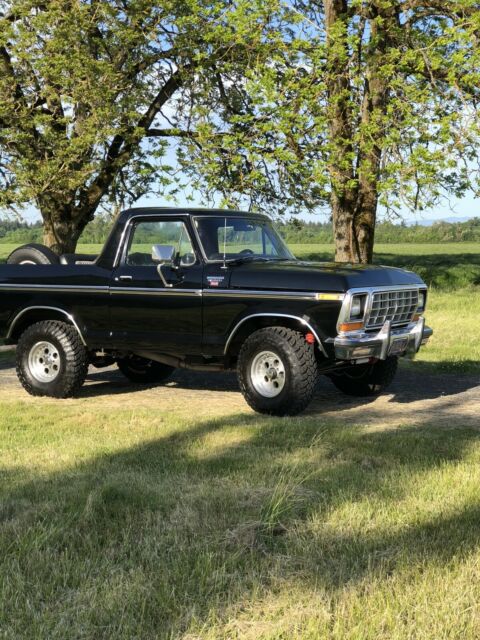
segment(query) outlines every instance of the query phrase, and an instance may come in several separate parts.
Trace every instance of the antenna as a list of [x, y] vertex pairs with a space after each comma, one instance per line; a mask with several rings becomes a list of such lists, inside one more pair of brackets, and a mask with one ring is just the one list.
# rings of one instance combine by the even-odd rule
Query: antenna
[[222, 268], [225, 269], [227, 268], [226, 263], [226, 243], [227, 223], [227, 219], [225, 216], [224, 221], [224, 227], [223, 256], [223, 263]]

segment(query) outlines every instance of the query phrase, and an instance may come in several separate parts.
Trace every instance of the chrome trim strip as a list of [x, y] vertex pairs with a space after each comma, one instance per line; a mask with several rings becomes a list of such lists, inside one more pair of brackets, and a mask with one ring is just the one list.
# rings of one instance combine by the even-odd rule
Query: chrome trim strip
[[88, 346], [73, 316], [64, 310], [56, 307], [46, 306], [32, 306], [24, 309], [17, 314], [10, 325], [6, 338], [6, 341], [10, 339], [13, 332], [15, 326], [19, 319], [28, 312], [34, 310], [49, 310], [57, 312], [62, 314], [68, 318], [77, 331], [84, 346]]
[[317, 292], [305, 292], [283, 291], [268, 290], [220, 289], [210, 288], [212, 289], [204, 289], [204, 295], [211, 297], [219, 296], [256, 298], [282, 299], [289, 300], [293, 299], [304, 300], [310, 300], [317, 301]]
[[18, 290], [27, 291], [58, 291], [75, 293], [79, 291], [85, 293], [97, 293], [108, 292], [109, 287], [107, 286], [70, 285], [59, 285], [53, 284], [49, 285], [39, 284], [10, 284], [0, 283], [0, 289], [14, 291]]
[[243, 323], [255, 317], [277, 317], [293, 319], [298, 321], [309, 329], [314, 336], [322, 353], [326, 357], [328, 357], [320, 338], [309, 322], [302, 317], [287, 314], [275, 313], [255, 313], [244, 318], [235, 325], [227, 340], [224, 351], [224, 355], [227, 355], [228, 349], [234, 336]]
[[109, 289], [111, 294], [134, 295], [147, 295], [160, 296], [164, 295], [169, 296], [195, 296], [202, 297], [202, 289], [178, 289], [174, 288], [162, 289], [151, 288], [133, 287], [113, 287]]
[[[78, 293], [120, 293], [136, 295], [143, 293], [153, 295], [189, 295], [213, 297], [221, 297], [225, 296], [253, 298], [262, 299], [262, 298], [284, 300], [309, 300], [319, 302], [328, 301], [320, 297], [324, 295], [329, 296], [334, 294], [330, 292], [302, 292], [290, 291], [230, 289], [181, 289], [173, 287], [172, 289], [140, 287], [94, 286], [83, 285], [31, 284], [6, 284], [0, 283], [0, 289], [15, 291], [19, 290], [26, 291], [51, 292]], [[343, 298], [343, 294], [335, 294], [340, 302]]]

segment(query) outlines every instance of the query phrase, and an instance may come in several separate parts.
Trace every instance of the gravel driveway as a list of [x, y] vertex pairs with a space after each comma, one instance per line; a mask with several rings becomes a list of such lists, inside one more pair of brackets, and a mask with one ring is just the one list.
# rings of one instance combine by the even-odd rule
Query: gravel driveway
[[[429, 374], [411, 367], [402, 367], [387, 393], [372, 400], [347, 397], [336, 390], [326, 377], [321, 378], [315, 398], [304, 415], [315, 416], [336, 421], [370, 425], [381, 428], [395, 424], [434, 424], [438, 425], [480, 427], [480, 379], [478, 375]], [[85, 385], [78, 399], [63, 401], [74, 402], [95, 399], [95, 405], [117, 404], [128, 404], [135, 407], [160, 406], [171, 409], [191, 407], [196, 415], [225, 415], [250, 411], [238, 390], [235, 374], [229, 373], [200, 373], [178, 370], [167, 384], [159, 386], [135, 386], [130, 383], [114, 368], [102, 370], [91, 369]], [[38, 403], [47, 400], [29, 397], [18, 383], [12, 362], [3, 360], [0, 364], [0, 400], [15, 399]]]

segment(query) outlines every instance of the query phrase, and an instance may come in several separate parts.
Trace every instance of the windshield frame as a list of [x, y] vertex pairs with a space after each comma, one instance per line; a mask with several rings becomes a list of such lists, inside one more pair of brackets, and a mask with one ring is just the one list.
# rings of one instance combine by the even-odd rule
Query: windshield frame
[[200, 235], [197, 223], [203, 219], [214, 218], [224, 219], [243, 220], [260, 223], [269, 227], [275, 235], [280, 243], [281, 247], [285, 249], [286, 256], [279, 256], [270, 258], [259, 255], [255, 257], [266, 261], [289, 260], [297, 260], [291, 251], [285, 241], [275, 227], [271, 219], [267, 216], [259, 214], [251, 214], [245, 213], [244, 215], [232, 214], [227, 211], [225, 215], [216, 213], [201, 215], [196, 215], [192, 216], [192, 227], [194, 231], [202, 257], [207, 264], [224, 264], [235, 263], [240, 258], [227, 258], [225, 261], [223, 258], [215, 259], [209, 259], [206, 254]]

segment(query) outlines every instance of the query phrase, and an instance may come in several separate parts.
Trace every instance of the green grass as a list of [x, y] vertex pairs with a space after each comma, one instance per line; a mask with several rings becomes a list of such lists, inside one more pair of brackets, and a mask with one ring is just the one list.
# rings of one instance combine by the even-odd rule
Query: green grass
[[[446, 291], [454, 291], [460, 288], [480, 285], [480, 243], [447, 243], [443, 244], [378, 244], [375, 248], [374, 263], [404, 268], [414, 271], [419, 274], [430, 287]], [[292, 250], [296, 256], [304, 259], [325, 261], [333, 259], [334, 252], [332, 245], [291, 245]]]
[[[480, 445], [477, 414], [468, 405], [450, 419], [456, 392], [445, 385], [444, 395], [428, 401], [423, 410], [403, 413], [401, 400], [365, 407], [369, 420], [359, 420], [347, 405], [325, 419], [321, 411], [292, 419], [263, 418], [226, 400], [172, 390], [169, 396], [84, 394], [81, 398], [62, 402], [30, 398], [0, 388], [0, 639], [129, 639], [374, 640], [478, 639], [480, 588], [480, 499]], [[427, 319], [436, 334], [410, 366], [416, 371], [480, 373], [478, 326], [480, 296], [475, 281], [478, 252], [464, 244], [421, 247], [380, 247], [382, 263], [387, 255], [408, 267], [411, 260], [429, 270], [437, 258], [447, 274], [431, 290]], [[327, 258], [330, 247], [296, 247], [297, 255]], [[460, 279], [463, 265], [469, 265], [463, 287], [452, 291], [452, 278]], [[0, 353], [0, 366], [12, 358], [11, 354]], [[80, 251], [95, 252], [95, 247], [80, 247]]]
[[478, 603], [480, 596], [479, 500], [480, 444], [474, 423], [441, 428], [426, 416], [382, 430], [345, 421], [324, 420], [320, 414], [293, 419], [268, 419], [246, 412], [194, 417], [188, 407], [130, 406], [102, 398], [88, 398], [60, 403], [46, 400], [15, 401], [2, 398], [0, 417], [1, 459], [0, 546], [0, 636], [7, 639], [197, 638], [399, 639], [478, 638]]

